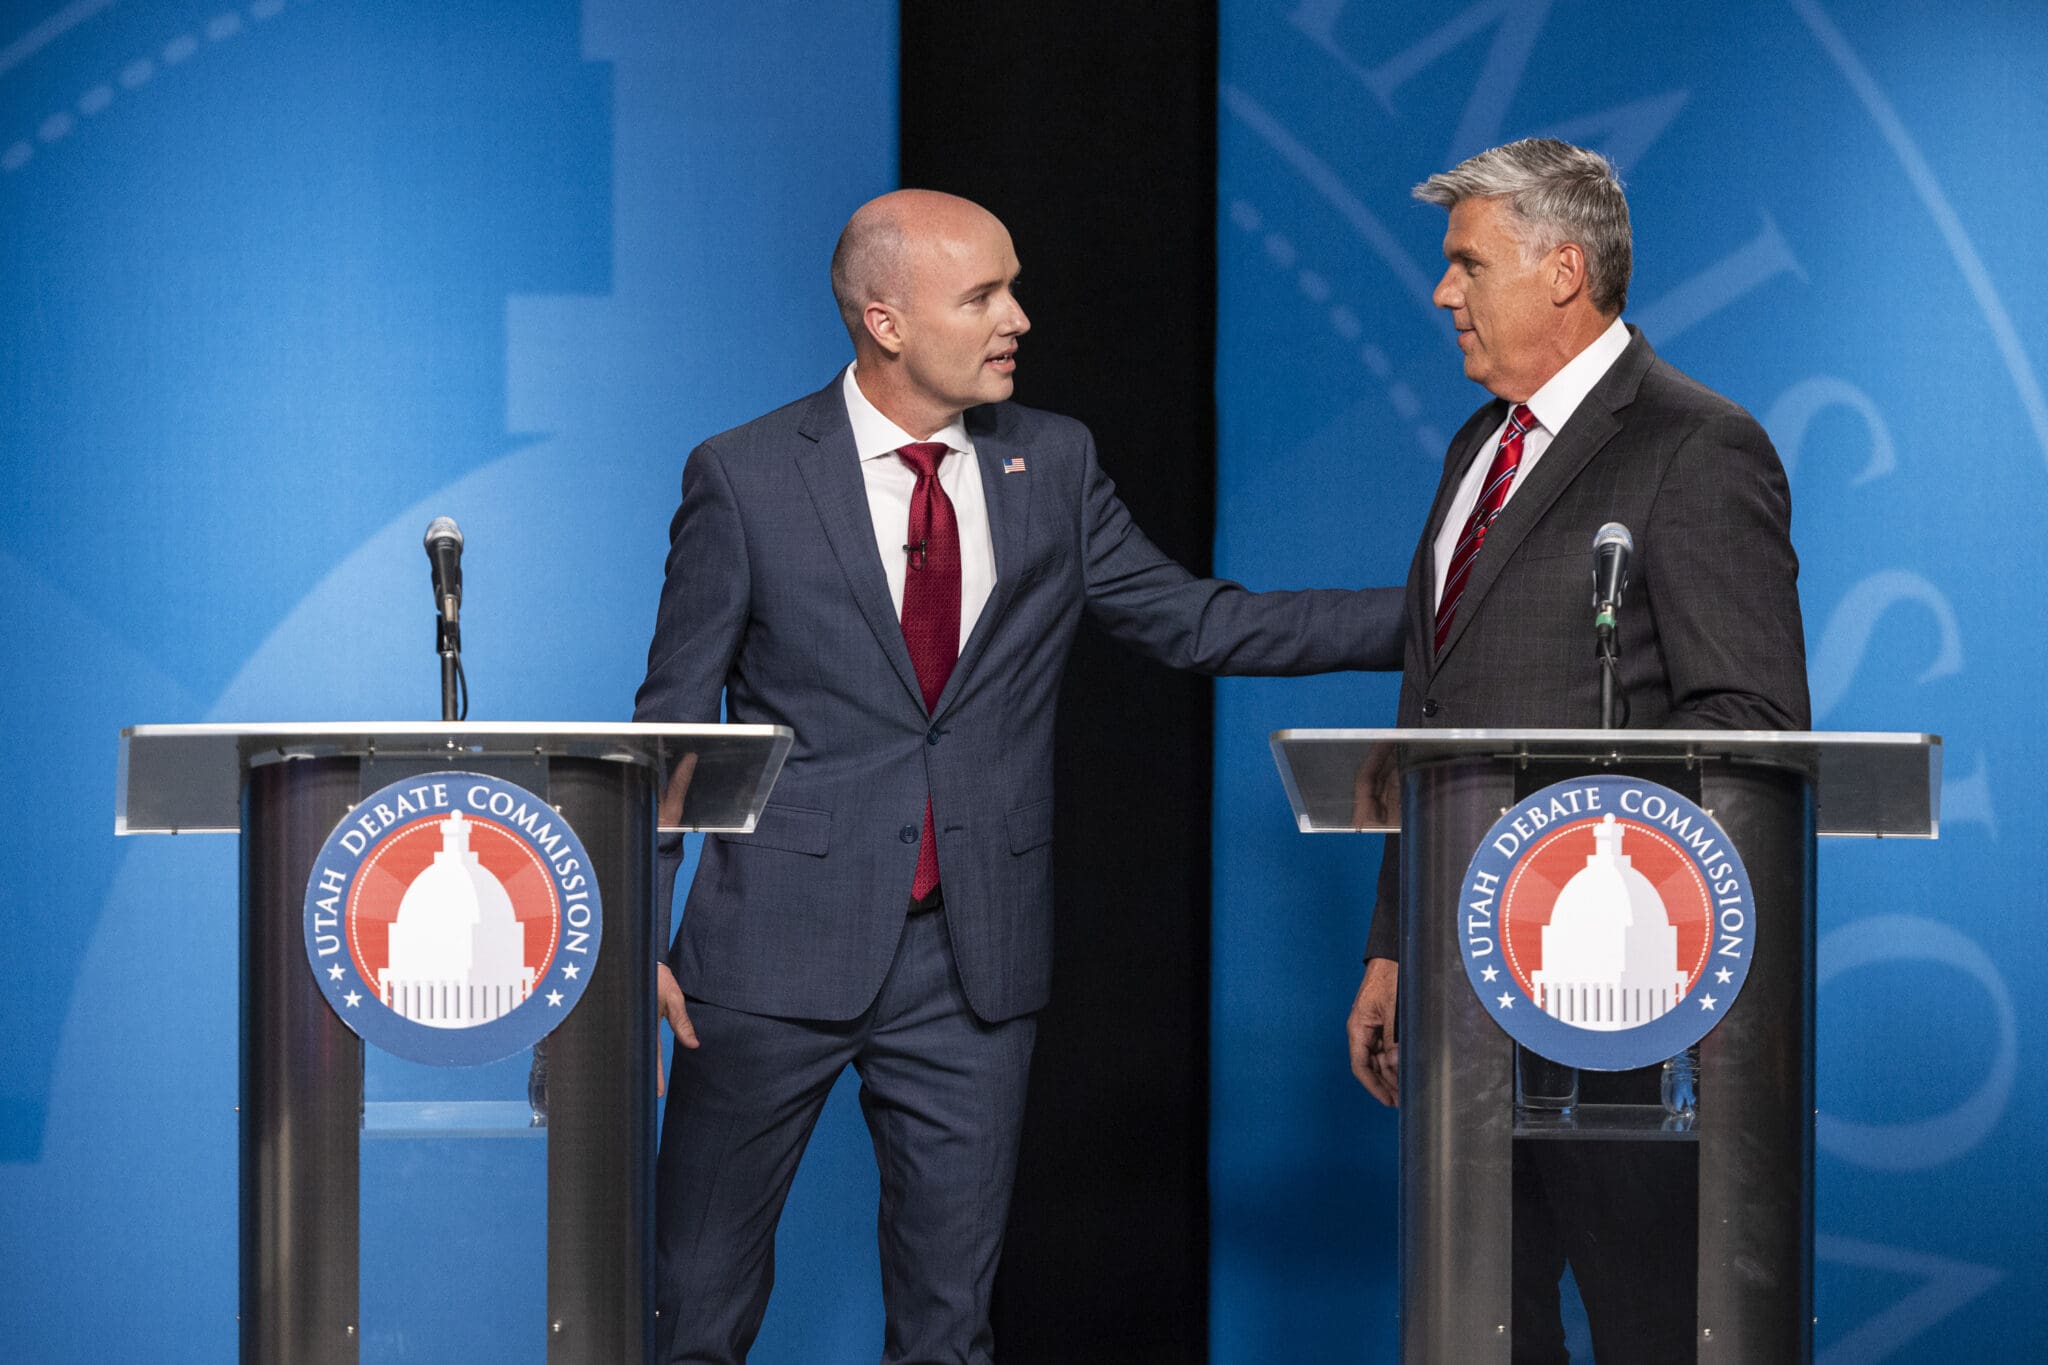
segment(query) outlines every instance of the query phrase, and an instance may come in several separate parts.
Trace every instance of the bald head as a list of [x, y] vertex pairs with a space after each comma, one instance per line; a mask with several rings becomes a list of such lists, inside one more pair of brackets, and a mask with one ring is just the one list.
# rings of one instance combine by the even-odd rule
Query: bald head
[[1020, 269], [1009, 233], [992, 213], [965, 199], [933, 191], [904, 190], [877, 198], [856, 211], [842, 235], [832, 261], [833, 288], [855, 349], [854, 380], [872, 404], [917, 440], [956, 420], [966, 408], [1012, 397], [1018, 340], [1031, 326], [1013, 291]]
[[962, 240], [1001, 224], [989, 211], [964, 198], [935, 191], [906, 189], [879, 196], [856, 211], [843, 231], [831, 260], [831, 284], [844, 323], [858, 350], [864, 348], [867, 335], [863, 312], [870, 303], [883, 302], [899, 308], [907, 305], [920, 264], [945, 243]]

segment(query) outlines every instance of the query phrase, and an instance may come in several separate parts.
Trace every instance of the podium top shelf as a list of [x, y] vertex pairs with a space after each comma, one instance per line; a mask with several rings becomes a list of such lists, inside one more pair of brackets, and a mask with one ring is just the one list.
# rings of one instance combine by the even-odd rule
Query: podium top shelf
[[465, 759], [582, 758], [645, 764], [664, 774], [688, 754], [698, 756], [683, 813], [686, 823], [663, 829], [750, 832], [793, 742], [793, 731], [783, 726], [714, 724], [461, 722], [327, 722], [309, 723], [142, 725], [119, 731], [116, 834], [238, 832], [243, 777], [249, 767], [301, 759], [343, 757], [435, 760], [458, 765]]
[[1301, 832], [1398, 832], [1400, 802], [1370, 796], [1406, 767], [1455, 758], [1574, 760], [1593, 765], [1620, 762], [1750, 762], [1800, 770], [1813, 781], [1817, 832], [1821, 835], [1903, 838], [1938, 838], [1942, 743], [1938, 735], [1888, 732], [1785, 732], [1708, 730], [1438, 729], [1288, 729], [1271, 734], [1272, 750]]

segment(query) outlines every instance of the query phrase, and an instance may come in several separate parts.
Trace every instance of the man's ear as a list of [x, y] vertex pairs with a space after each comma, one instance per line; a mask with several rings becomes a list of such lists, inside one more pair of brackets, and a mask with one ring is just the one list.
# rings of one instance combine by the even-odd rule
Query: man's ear
[[880, 349], [891, 355], [900, 354], [905, 343], [899, 328], [899, 320], [895, 309], [886, 303], [877, 301], [868, 303], [863, 312], [863, 323], [869, 335]]
[[1550, 289], [1553, 305], [1563, 306], [1585, 291], [1588, 285], [1586, 256], [1582, 247], [1576, 243], [1566, 241], [1552, 252]]

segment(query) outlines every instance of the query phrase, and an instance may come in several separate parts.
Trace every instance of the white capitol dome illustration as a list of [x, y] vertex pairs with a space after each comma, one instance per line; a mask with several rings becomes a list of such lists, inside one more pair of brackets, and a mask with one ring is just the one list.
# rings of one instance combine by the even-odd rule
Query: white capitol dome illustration
[[435, 1027], [462, 1028], [488, 1022], [513, 1010], [532, 993], [535, 972], [524, 965], [523, 932], [504, 887], [468, 847], [472, 823], [458, 810], [438, 824], [444, 840], [432, 863], [407, 887], [389, 934], [389, 962], [378, 985], [382, 1002], [407, 1019]]
[[1618, 1030], [1643, 1024], [1672, 1009], [1684, 995], [1687, 979], [1677, 964], [1677, 934], [1659, 893], [1621, 850], [1624, 829], [1610, 813], [1594, 830], [1596, 851], [1561, 890], [1542, 934], [1542, 969], [1532, 974], [1539, 1008], [1558, 1019], [1586, 1029]]

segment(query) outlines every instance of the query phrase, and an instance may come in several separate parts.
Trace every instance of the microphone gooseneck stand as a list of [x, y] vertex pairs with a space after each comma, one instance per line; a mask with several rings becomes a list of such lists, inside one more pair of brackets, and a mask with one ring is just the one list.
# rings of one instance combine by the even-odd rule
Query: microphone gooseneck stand
[[436, 613], [436, 649], [440, 659], [441, 701], [441, 720], [446, 721], [466, 720], [468, 699], [465, 676], [462, 667], [459, 622]]

